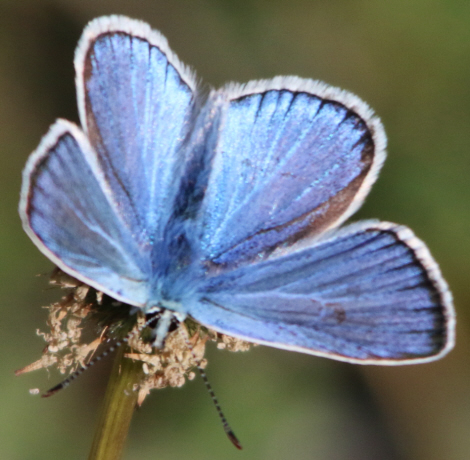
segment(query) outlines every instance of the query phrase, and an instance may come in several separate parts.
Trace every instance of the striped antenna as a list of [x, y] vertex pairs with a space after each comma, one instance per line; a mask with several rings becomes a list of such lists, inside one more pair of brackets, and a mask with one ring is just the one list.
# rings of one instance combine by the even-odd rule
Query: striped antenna
[[[217, 398], [209, 381], [204, 369], [200, 365], [197, 358], [194, 353], [192, 345], [189, 340], [189, 336], [187, 330], [180, 327], [179, 329], [185, 340], [187, 346], [190, 351], [193, 358], [196, 363], [196, 366], [203, 381], [211, 397], [216, 409], [223, 426], [223, 428], [227, 436], [232, 443], [237, 449], [241, 450], [242, 446], [240, 442], [234, 433], [227, 420], [221, 408]], [[184, 329], [184, 332], [181, 330]]]
[[[125, 338], [117, 341], [94, 358], [71, 374], [64, 380], [41, 395], [42, 398], [50, 397], [62, 389], [67, 387], [84, 372], [102, 359], [106, 357], [122, 345], [127, 343], [144, 329], [157, 319], [157, 315], [152, 315], [142, 326], [138, 327], [135, 331], [131, 331]], [[215, 394], [204, 370], [200, 365], [195, 354], [186, 329], [180, 327], [179, 329], [183, 335], [186, 344], [195, 362], [200, 375], [211, 397], [223, 426], [224, 431], [229, 439], [236, 448], [242, 450], [241, 444], [231, 428], [222, 410]], [[167, 331], [170, 324], [166, 321], [171, 314], [174, 319], [174, 317], [169, 310], [165, 310], [162, 315]], [[157, 341], [162, 342], [160, 346], [163, 346], [163, 340], [158, 338], [164, 333], [157, 325]]]
[[44, 398], [49, 397], [67, 387], [84, 372], [98, 362], [112, 353], [121, 346], [129, 342], [134, 337], [139, 334], [146, 327], [156, 320], [156, 315], [154, 315], [146, 321], [142, 326], [138, 327], [135, 331], [131, 331], [125, 338], [116, 341], [111, 345], [86, 364], [75, 371], [64, 380], [40, 396]]

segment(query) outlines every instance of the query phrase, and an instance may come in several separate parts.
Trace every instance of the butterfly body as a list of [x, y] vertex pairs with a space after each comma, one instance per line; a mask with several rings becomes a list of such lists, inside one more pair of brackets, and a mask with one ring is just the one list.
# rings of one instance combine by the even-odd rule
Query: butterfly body
[[160, 309], [173, 311], [180, 319], [188, 315], [214, 330], [264, 344], [362, 364], [400, 364], [436, 360], [453, 347], [455, 322], [451, 294], [427, 248], [409, 229], [395, 224], [369, 221], [337, 228], [361, 206], [385, 159], [385, 137], [381, 123], [358, 97], [316, 81], [294, 77], [281, 77], [239, 85], [233, 83], [207, 94], [199, 89], [194, 77], [170, 50], [164, 37], [144, 23], [119, 16], [97, 18], [86, 27], [75, 56], [77, 96], [82, 127], [58, 119], [28, 161], [24, 171], [20, 210], [25, 230], [39, 249], [64, 271], [116, 299], [150, 312]]

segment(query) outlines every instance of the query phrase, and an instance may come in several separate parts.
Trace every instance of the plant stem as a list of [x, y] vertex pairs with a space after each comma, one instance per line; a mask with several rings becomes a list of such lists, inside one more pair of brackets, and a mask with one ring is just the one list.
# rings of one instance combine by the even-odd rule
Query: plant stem
[[118, 460], [121, 458], [129, 427], [136, 404], [138, 393], [137, 391], [132, 391], [133, 385], [138, 382], [142, 372], [142, 364], [124, 357], [127, 350], [127, 346], [122, 346], [117, 352], [104, 399], [93, 442], [88, 460]]

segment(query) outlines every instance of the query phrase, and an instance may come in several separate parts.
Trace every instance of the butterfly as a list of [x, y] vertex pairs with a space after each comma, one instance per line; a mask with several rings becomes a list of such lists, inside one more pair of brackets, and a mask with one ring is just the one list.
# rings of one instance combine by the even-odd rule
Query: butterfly
[[156, 341], [162, 342], [174, 317], [180, 321], [188, 317], [216, 331], [256, 343], [354, 363], [392, 365], [432, 361], [445, 355], [454, 345], [455, 316], [449, 289], [426, 246], [407, 228], [397, 224], [369, 220], [338, 228], [362, 205], [385, 159], [386, 140], [382, 124], [365, 103], [352, 94], [317, 81], [290, 76], [239, 84], [231, 83], [218, 90], [203, 91], [192, 72], [171, 51], [164, 37], [145, 23], [118, 15], [94, 19], [84, 30], [75, 54], [76, 84], [81, 127], [62, 119], [56, 121], [31, 155], [24, 170], [19, 210], [25, 231], [40, 250], [64, 272], [118, 300], [148, 313], [161, 312]]

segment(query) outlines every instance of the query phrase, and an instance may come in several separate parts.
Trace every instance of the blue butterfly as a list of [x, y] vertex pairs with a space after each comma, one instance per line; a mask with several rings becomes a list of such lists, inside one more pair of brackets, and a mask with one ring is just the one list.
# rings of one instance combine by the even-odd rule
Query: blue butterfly
[[294, 77], [281, 77], [239, 85], [232, 83], [206, 93], [199, 88], [194, 75], [174, 55], [163, 36], [144, 23], [121, 16], [109, 16], [93, 20], [84, 31], [75, 54], [76, 84], [81, 127], [59, 118], [52, 126], [24, 168], [20, 208], [24, 229], [39, 249], [63, 271], [116, 299], [151, 313], [162, 312], [156, 340], [161, 344], [173, 317], [181, 321], [187, 316], [216, 331], [258, 343], [354, 363], [391, 365], [431, 361], [443, 357], [454, 345], [455, 318], [451, 294], [426, 246], [408, 228], [388, 222], [367, 221], [337, 228], [361, 206], [384, 162], [386, 141], [382, 125], [367, 105], [354, 95], [316, 81]]

